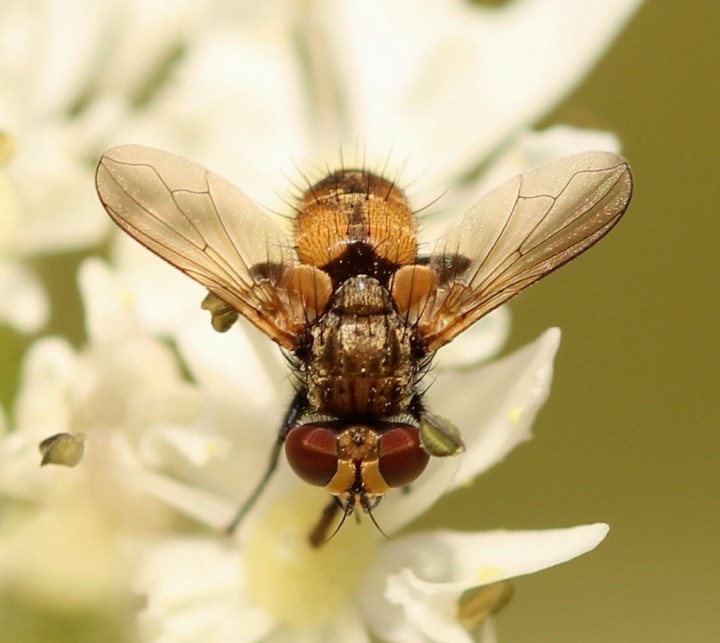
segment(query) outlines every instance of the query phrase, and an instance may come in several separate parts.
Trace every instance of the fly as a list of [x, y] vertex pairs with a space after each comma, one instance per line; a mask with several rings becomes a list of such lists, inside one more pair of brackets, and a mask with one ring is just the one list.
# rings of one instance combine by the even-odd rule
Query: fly
[[420, 383], [437, 351], [486, 314], [593, 245], [616, 225], [628, 206], [633, 188], [628, 162], [609, 152], [590, 152], [551, 161], [507, 181], [484, 196], [440, 237], [427, 257], [419, 254], [415, 216], [404, 194], [393, 182], [364, 169], [343, 169], [332, 173], [310, 187], [297, 204], [292, 233], [288, 234], [237, 188], [203, 167], [166, 152], [130, 144], [111, 149], [100, 158], [96, 175], [97, 192], [106, 211], [126, 233], [209, 290], [202, 306], [211, 312], [213, 328], [225, 332], [241, 314], [289, 354], [297, 390], [280, 428], [265, 475], [229, 525], [232, 532], [268, 483], [284, 448], [290, 466], [304, 482], [325, 488], [334, 497], [309, 539], [316, 546], [323, 543], [338, 511], [344, 520], [358, 507], [370, 515], [387, 491], [410, 484], [421, 475], [431, 456], [446, 457], [463, 451], [462, 437], [450, 421], [435, 415], [425, 406]]

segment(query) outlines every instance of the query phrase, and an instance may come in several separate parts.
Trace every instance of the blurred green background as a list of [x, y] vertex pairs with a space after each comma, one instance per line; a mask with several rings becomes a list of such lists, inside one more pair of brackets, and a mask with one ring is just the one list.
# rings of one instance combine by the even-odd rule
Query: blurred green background
[[472, 489], [446, 499], [432, 515], [432, 524], [471, 528], [548, 528], [602, 520], [612, 525], [608, 538], [596, 551], [566, 565], [517, 581], [515, 598], [497, 620], [502, 643], [638, 643], [707, 643], [720, 640], [720, 392], [718, 383], [720, 306], [720, 211], [717, 168], [720, 148], [720, 2], [647, 2], [588, 80], [545, 123], [569, 123], [617, 131], [634, 172], [637, 189], [627, 217], [597, 248], [513, 301], [512, 349], [532, 339], [549, 326], [559, 325], [563, 333], [551, 397], [534, 426], [534, 440], [518, 448], [505, 462], [477, 481]]
[[[514, 599], [497, 620], [501, 643], [562, 643], [711, 642], [720, 638], [720, 418], [717, 370], [720, 354], [717, 332], [720, 295], [717, 244], [720, 239], [720, 213], [716, 167], [720, 145], [720, 2], [648, 2], [586, 82], [542, 124], [566, 123], [617, 131], [635, 173], [636, 191], [628, 216], [599, 247], [512, 302], [513, 327], [508, 351], [533, 339], [551, 325], [564, 331], [551, 398], [535, 425], [535, 438], [470, 488], [445, 499], [421, 524], [425, 527], [540, 529], [606, 520], [613, 530], [597, 551], [556, 569], [518, 580]], [[66, 317], [55, 319], [50, 331], [65, 333], [78, 326], [81, 313], [73, 284], [74, 257], [44, 263], [43, 272], [68, 284], [63, 305]], [[26, 343], [2, 330], [1, 399], [6, 405], [14, 387], [12, 365]]]

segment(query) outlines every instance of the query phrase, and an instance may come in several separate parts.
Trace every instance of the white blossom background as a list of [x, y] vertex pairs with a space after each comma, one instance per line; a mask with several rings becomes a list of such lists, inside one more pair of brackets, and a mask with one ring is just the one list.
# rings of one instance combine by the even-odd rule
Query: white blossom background
[[[717, 39], [720, 10], [718, 3], [646, 3], [585, 82], [541, 124], [563, 123], [617, 132], [634, 170], [636, 190], [629, 214], [616, 231], [595, 250], [510, 304], [514, 320], [507, 352], [530, 341], [551, 325], [564, 330], [551, 396], [534, 426], [534, 438], [466, 490], [444, 499], [420, 527], [532, 529], [604, 521], [611, 525], [610, 536], [596, 551], [571, 563], [516, 581], [516, 596], [497, 621], [503, 643], [614, 642], [705, 643], [720, 626], [718, 613], [720, 556], [720, 414], [717, 407], [718, 387], [720, 292], [717, 244], [720, 237], [716, 172], [720, 135], [717, 119], [720, 104], [720, 44]], [[3, 404], [15, 386], [13, 369], [27, 342], [3, 328], [0, 333]], [[75, 291], [69, 288], [59, 316], [53, 319], [50, 331], [66, 335], [78, 326], [82, 311]], [[59, 284], [73, 284], [74, 256], [40, 260], [40, 275]]]

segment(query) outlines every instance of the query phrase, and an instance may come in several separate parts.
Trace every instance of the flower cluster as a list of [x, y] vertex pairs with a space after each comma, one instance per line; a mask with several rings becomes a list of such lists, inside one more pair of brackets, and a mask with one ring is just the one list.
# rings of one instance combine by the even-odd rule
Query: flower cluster
[[[17, 394], [6, 417], [0, 412], [0, 619], [6, 632], [25, 632], [23, 617], [51, 628], [53, 640], [75, 640], [74, 620], [124, 641], [368, 641], [371, 635], [387, 641], [494, 641], [493, 614], [505, 599], [506, 580], [569, 560], [597, 546], [608, 530], [603, 524], [529, 532], [408, 532], [403, 528], [451, 490], [467, 485], [529, 437], [533, 419], [548, 395], [560, 331], [552, 329], [515, 354], [491, 362], [508, 333], [508, 312], [498, 309], [440, 352], [427, 404], [461, 428], [467, 449], [461, 458], [436, 459], [410, 492], [389, 494], [374, 514], [388, 540], [368, 522], [346, 525], [325, 547], [311, 549], [306, 537], [326, 501], [325, 495], [302, 484], [282, 467], [234, 538], [220, 532], [262, 474], [291, 389], [281, 354], [258, 331], [241, 322], [228, 335], [215, 334], [199, 305], [203, 290], [110, 227], [93, 193], [94, 161], [107, 146], [131, 141], [172, 150], [203, 163], [236, 181], [260, 205], [283, 212], [280, 178], [316, 167], [356, 161], [399, 177], [418, 209], [445, 193], [432, 207], [439, 215], [422, 221], [422, 243], [433, 237], [451, 214], [463, 212], [489, 185], [549, 158], [589, 149], [618, 149], [613, 134], [558, 126], [539, 132], [530, 128], [581, 80], [639, 5], [639, 0], [613, 0], [590, 6], [568, 0], [514, 0], [497, 9], [462, 0], [393, 3], [280, 0], [265, 3], [183, 0], [167, 2], [7, 1], [0, 23], [0, 321], [18, 333], [37, 333], [49, 320], [48, 287], [57, 303], [64, 296], [34, 274], [35, 258], [79, 249], [86, 253], [77, 273], [86, 321], [82, 346], [50, 334], [34, 340], [22, 361]], [[53, 435], [61, 439], [44, 443], [45, 467], [37, 445]]]

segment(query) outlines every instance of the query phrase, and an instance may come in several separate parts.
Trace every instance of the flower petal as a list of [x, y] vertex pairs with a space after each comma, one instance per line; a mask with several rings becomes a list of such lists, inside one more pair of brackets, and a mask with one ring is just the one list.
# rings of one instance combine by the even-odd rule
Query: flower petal
[[[178, 459], [194, 467], [202, 467], [215, 458], [225, 457], [230, 449], [230, 443], [226, 437], [217, 435], [213, 432], [197, 430], [198, 429], [171, 423], [160, 423], [145, 431], [139, 441], [139, 450], [144, 460], [148, 463], [157, 466], [161, 464], [167, 466], [168, 462]], [[183, 399], [177, 399], [178, 403], [182, 404]]]
[[137, 328], [134, 297], [119, 274], [99, 259], [92, 257], [83, 261], [78, 271], [79, 287], [85, 310], [85, 328], [89, 341], [97, 346], [121, 342]]
[[531, 437], [530, 428], [538, 411], [548, 397], [553, 369], [552, 362], [559, 345], [560, 331], [554, 328], [548, 330], [536, 341], [508, 356], [475, 370], [441, 373], [429, 394], [431, 410], [449, 419], [460, 429], [466, 444], [466, 452], [461, 455], [462, 463], [454, 483], [455, 487], [467, 484], [475, 477], [503, 459], [515, 446]]
[[174, 82], [141, 114], [135, 114], [115, 132], [112, 142], [141, 141], [146, 145], [170, 149], [206, 165], [214, 172], [233, 182], [259, 205], [282, 210], [283, 204], [276, 191], [288, 182], [280, 183], [282, 175], [298, 176], [292, 160], [304, 161], [310, 154], [308, 137], [309, 129], [301, 108], [304, 88], [297, 76], [297, 56], [288, 25], [263, 25], [250, 34], [241, 22], [214, 27], [195, 38], [179, 68]]
[[461, 457], [449, 457], [445, 458], [432, 458], [422, 476], [406, 490], [392, 490], [385, 496], [380, 504], [373, 512], [374, 517], [385, 533], [394, 534], [406, 525], [429, 509], [438, 499], [452, 488], [454, 480], [462, 463]]
[[178, 347], [194, 379], [205, 389], [217, 393], [233, 393], [239, 405], [257, 409], [282, 408], [285, 401], [290, 398], [290, 388], [287, 376], [287, 365], [283, 363], [281, 352], [274, 343], [244, 320], [240, 321], [224, 335], [213, 331], [210, 325], [209, 315], [203, 311], [202, 315], [192, 316], [177, 333]]
[[62, 467], [40, 468], [39, 442], [51, 435], [67, 431], [72, 423], [66, 400], [68, 380], [75, 368], [77, 359], [69, 343], [57, 338], [46, 338], [33, 344], [24, 357], [19, 393], [14, 406], [13, 429], [0, 438], [0, 490], [6, 495], [26, 499], [36, 499], [53, 494], [59, 495], [67, 486], [72, 484], [76, 476], [68, 469]]
[[19, 431], [28, 434], [31, 441], [39, 440], [53, 434], [71, 430], [71, 415], [68, 403], [68, 390], [78, 369], [78, 358], [69, 342], [61, 338], [45, 337], [32, 344], [24, 356], [21, 373], [21, 385], [14, 405], [15, 434]]
[[249, 601], [239, 558], [235, 547], [214, 539], [186, 539], [176, 538], [154, 546], [148, 546], [144, 553], [142, 565], [134, 583], [136, 590], [148, 597], [147, 606], [140, 616], [140, 625], [148, 640], [179, 643], [206, 640], [221, 642], [248, 643], [261, 640], [271, 632], [273, 624], [269, 616]]
[[152, 332], [167, 334], [182, 326], [188, 317], [200, 312], [200, 303], [206, 292], [201, 286], [126, 235], [118, 232], [113, 239], [111, 252], [113, 263], [131, 295], [141, 326]]
[[237, 508], [235, 504], [221, 499], [215, 494], [207, 492], [192, 484], [187, 484], [147, 470], [137, 469], [131, 473], [128, 479], [132, 487], [157, 499], [216, 530], [219, 534], [227, 524]]
[[0, 262], [0, 320], [8, 324], [20, 332], [27, 333], [36, 332], [46, 324], [49, 314], [49, 304], [46, 294], [39, 281], [33, 274], [20, 265], [6, 262]]
[[[211, 9], [213, 3], [206, 0], [167, 0], [163, 2], [146, 2], [142, 0], [132, 0], [124, 3], [115, 3], [113, 19], [115, 28], [110, 39], [110, 52], [106, 48], [102, 72], [96, 80], [98, 91], [124, 93], [133, 98], [148, 101], [147, 93], [153, 91], [153, 83], [158, 84], [158, 73], [176, 57], [179, 48], [196, 34], [204, 13]], [[117, 23], [123, 26], [118, 30]]]
[[[3, 53], [13, 52], [12, 64], [1, 70], [5, 87], [22, 88], [10, 93], [6, 100], [15, 98], [13, 126], [20, 120], [31, 118], [39, 121], [64, 110], [69, 110], [76, 97], [87, 88], [90, 72], [96, 63], [97, 53], [107, 36], [113, 10], [109, 3], [88, 3], [83, 0], [50, 0], [42, 3], [7, 2], [4, 8], [11, 20], [4, 20], [2, 26]], [[6, 86], [8, 80], [14, 81]]]
[[411, 170], [416, 175], [425, 163], [441, 169], [447, 177], [460, 175], [510, 137], [514, 131], [537, 120], [562, 99], [599, 58], [641, 2], [634, 0], [613, 0], [599, 4], [578, 3], [571, 0], [520, 0], [504, 4], [502, 8], [487, 8], [459, 0], [450, 3], [439, 0], [426, 3], [419, 12], [408, 2], [386, 3], [376, 0], [359, 3], [347, 2], [343, 39], [357, 59], [353, 72], [361, 120], [357, 126], [370, 150], [390, 149], [417, 166]]
[[[384, 546], [368, 578], [368, 585], [363, 594], [363, 606], [374, 631], [392, 640], [422, 640], [416, 635], [414, 639], [406, 637], [409, 632], [420, 632], [430, 641], [456, 641], [464, 643], [472, 641], [456, 620], [456, 606], [461, 594], [471, 588], [538, 571], [567, 561], [595, 548], [608, 533], [607, 525], [599, 523], [564, 529], [514, 532], [500, 531], [480, 533], [464, 533], [445, 531], [413, 535], [401, 538]], [[387, 598], [391, 605], [384, 603], [381, 597]]]
[[536, 572], [570, 560], [595, 548], [607, 535], [609, 528], [604, 522], [566, 528], [543, 530], [511, 531], [502, 530], [474, 533], [443, 531], [410, 535], [389, 543], [382, 549], [379, 558], [397, 570], [410, 568], [418, 583], [431, 583], [454, 584], [465, 589]]
[[483, 173], [480, 189], [483, 193], [519, 173], [556, 158], [593, 150], [602, 150], [620, 153], [620, 141], [614, 133], [600, 130], [581, 129], [564, 125], [557, 125], [541, 131], [527, 130], [520, 132], [510, 146], [493, 163], [487, 172]]
[[[86, 492], [76, 487], [78, 493], [56, 495], [48, 503], [42, 503], [36, 512], [28, 512], [26, 507], [19, 511], [9, 503], [3, 505], [3, 520], [0, 529], [0, 566], [3, 578], [3, 604], [12, 603], [13, 594], [22, 596], [22, 604], [36, 615], [49, 610], [56, 614], [98, 613], [126, 603], [130, 598], [126, 583], [127, 573], [127, 561], [121, 554], [113, 529], [115, 525]], [[29, 635], [8, 638], [7, 631], [3, 628], [3, 640], [33, 640]]]
[[45, 253], [80, 248], [99, 241], [109, 228], [109, 219], [99, 214], [96, 196], [92, 187], [92, 167], [87, 161], [84, 139], [85, 131], [77, 124], [68, 121], [60, 123], [34, 123], [32, 131], [17, 134], [17, 152], [7, 167], [20, 199], [22, 210], [22, 225], [18, 225], [14, 231], [13, 246], [15, 252], [29, 254]]
[[443, 371], [458, 368], [476, 366], [488, 359], [498, 352], [506, 340], [510, 329], [510, 311], [506, 305], [495, 310], [477, 322], [448, 345], [444, 347], [437, 357], [438, 369]]

